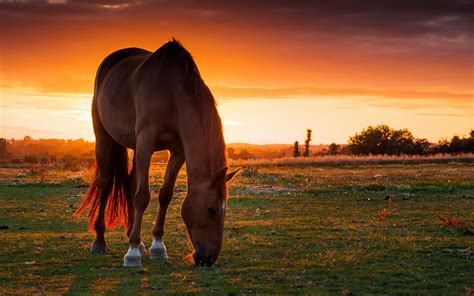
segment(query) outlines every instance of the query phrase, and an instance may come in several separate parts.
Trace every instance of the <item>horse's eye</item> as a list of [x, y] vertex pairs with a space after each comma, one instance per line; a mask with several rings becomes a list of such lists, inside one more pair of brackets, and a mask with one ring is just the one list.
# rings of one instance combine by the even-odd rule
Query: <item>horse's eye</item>
[[214, 217], [216, 214], [216, 210], [214, 208], [210, 208], [209, 206], [208, 211], [208, 213], [210, 217]]

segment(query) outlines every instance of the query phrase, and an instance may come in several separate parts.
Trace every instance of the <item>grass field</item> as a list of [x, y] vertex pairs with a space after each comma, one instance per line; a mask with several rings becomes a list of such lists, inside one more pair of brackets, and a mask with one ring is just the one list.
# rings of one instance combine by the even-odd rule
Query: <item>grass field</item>
[[[129, 246], [122, 229], [107, 232], [109, 254], [92, 256], [88, 251], [93, 235], [86, 232], [86, 218], [77, 219], [72, 216], [87, 188], [78, 185], [88, 179], [88, 172], [47, 171], [41, 175], [22, 169], [1, 169], [0, 181], [0, 294], [49, 293], [53, 294], [118, 293], [122, 294], [183, 293], [249, 294], [260, 293], [376, 294], [432, 294], [470, 295], [474, 288], [474, 237], [465, 235], [455, 227], [444, 224], [435, 214], [452, 218], [453, 224], [472, 230], [474, 226], [474, 164], [445, 164], [326, 166], [316, 165], [278, 165], [252, 166], [244, 170], [232, 183], [226, 222], [224, 247], [219, 261], [211, 268], [194, 266], [182, 259], [192, 250], [180, 214], [180, 206], [186, 191], [184, 171], [179, 177], [174, 199], [168, 213], [165, 240], [170, 258], [168, 262], [143, 260], [143, 269], [126, 269], [122, 267], [122, 258]], [[151, 226], [157, 207], [157, 193], [162, 176], [163, 167], [152, 167], [152, 201], [145, 215], [143, 235], [147, 248], [151, 240]]]

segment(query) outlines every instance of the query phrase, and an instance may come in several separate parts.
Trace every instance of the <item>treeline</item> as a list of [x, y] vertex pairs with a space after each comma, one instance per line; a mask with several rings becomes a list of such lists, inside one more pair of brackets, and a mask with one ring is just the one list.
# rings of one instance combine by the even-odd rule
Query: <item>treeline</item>
[[401, 129], [399, 130], [393, 129], [386, 125], [379, 125], [374, 127], [370, 126], [360, 132], [349, 138], [346, 152], [355, 155], [412, 155], [447, 154], [470, 153], [474, 153], [474, 130], [470, 131], [469, 135], [465, 137], [453, 136], [450, 140], [446, 139], [439, 140], [437, 144], [430, 143], [427, 139], [421, 138], [415, 138], [408, 129]]
[[[77, 163], [87, 166], [94, 158], [94, 151], [95, 143], [86, 141], [82, 139], [73, 140], [53, 139], [31, 139], [28, 135], [22, 139], [0, 139], [0, 164], [67, 164], [68, 167], [77, 167]], [[272, 144], [260, 145], [244, 143], [231, 143], [227, 145], [227, 154], [229, 159], [251, 159], [280, 158], [292, 156], [293, 148], [285, 144]], [[165, 151], [154, 153], [152, 162], [165, 162], [169, 154]], [[310, 145], [307, 150], [311, 151], [311, 157], [314, 153], [321, 152], [328, 145]]]
[[[69, 155], [78, 157], [81, 156], [93, 155], [95, 147], [95, 143], [84, 140], [84, 139], [69, 140], [61, 139], [33, 139], [26, 135], [23, 139], [12, 139], [8, 140], [4, 139], [0, 143], [0, 157], [5, 158], [5, 154], [8, 153], [8, 158], [21, 159], [28, 155], [36, 155], [36, 157], [40, 159], [43, 157], [56, 156], [57, 158]], [[8, 152], [1, 152], [6, 150]]]
[[[369, 126], [353, 136], [349, 137], [347, 145], [340, 145], [333, 143], [319, 151], [315, 151], [310, 154], [314, 156], [337, 155], [424, 155], [445, 154], [474, 153], [474, 130], [470, 131], [469, 135], [462, 137], [456, 135], [449, 139], [442, 139], [435, 143], [430, 143], [426, 138], [417, 138], [407, 129], [393, 129], [386, 125], [379, 125], [377, 126]], [[299, 144], [297, 140], [293, 147], [293, 156], [298, 157], [301, 155], [299, 151]], [[304, 156], [310, 155], [308, 148], [308, 144], [311, 139], [311, 129], [307, 137]]]
[[91, 166], [94, 162], [94, 142], [89, 142], [82, 139], [73, 140], [55, 139], [33, 139], [26, 135], [23, 139], [17, 140], [15, 139], [7, 140], [3, 138], [0, 139], [0, 164], [32, 164], [47, 165], [52, 164], [54, 165], [59, 164], [68, 169], [75, 170], [85, 166]]
[[[29, 164], [34, 165], [48, 165], [61, 166], [67, 169], [74, 170], [78, 170], [83, 167], [91, 167], [95, 161], [95, 142], [90, 142], [83, 139], [70, 140], [58, 139], [33, 139], [26, 135], [23, 139], [18, 140], [14, 139], [8, 140], [0, 137], [0, 164], [7, 165]], [[168, 156], [167, 152], [158, 152], [153, 155], [153, 161], [158, 161], [162, 162], [167, 160]]]
[[469, 136], [465, 137], [453, 136], [450, 140], [444, 139], [440, 140], [437, 145], [434, 149], [434, 153], [447, 153], [451, 154], [466, 153], [474, 153], [474, 130], [471, 130]]
[[[449, 139], [442, 139], [435, 143], [431, 143], [426, 139], [414, 137], [408, 129], [393, 129], [386, 125], [377, 126], [370, 126], [350, 137], [346, 145], [339, 145], [335, 143], [328, 145], [310, 145], [312, 135], [311, 130], [307, 130], [306, 139], [302, 154], [297, 141], [293, 146], [281, 144], [259, 145], [237, 143], [228, 145], [227, 154], [229, 159], [257, 159], [306, 156], [315, 157], [327, 155], [417, 155], [444, 154], [474, 153], [474, 129], [466, 136], [454, 136]], [[75, 140], [53, 139], [32, 139], [27, 136], [20, 140], [0, 138], [0, 164], [59, 164], [70, 169], [74, 169], [86, 166], [91, 166], [94, 162], [94, 152], [95, 144], [81, 139]], [[158, 152], [153, 157], [153, 161], [165, 162], [167, 158], [167, 152]]]

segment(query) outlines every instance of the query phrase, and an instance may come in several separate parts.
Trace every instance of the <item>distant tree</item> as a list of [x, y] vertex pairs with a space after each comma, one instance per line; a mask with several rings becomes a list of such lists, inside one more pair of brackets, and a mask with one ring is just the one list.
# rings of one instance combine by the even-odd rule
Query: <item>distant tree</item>
[[299, 149], [299, 142], [297, 141], [295, 141], [294, 145], [293, 156], [295, 157], [299, 157], [301, 155]]
[[449, 153], [450, 149], [450, 141], [445, 138], [443, 138], [439, 140], [437, 145], [435, 149], [433, 149], [433, 153], [443, 153], [441, 154]]
[[348, 147], [352, 154], [385, 154], [387, 149], [388, 144], [390, 140], [391, 129], [385, 125], [381, 125], [374, 127], [370, 126], [365, 129], [363, 129], [361, 133], [356, 133], [356, 135], [349, 138]]
[[474, 130], [471, 130], [468, 138], [465, 138], [465, 143], [464, 147], [465, 151], [463, 152], [469, 152], [474, 153]]
[[449, 153], [455, 154], [463, 152], [464, 145], [463, 141], [464, 140], [459, 137], [460, 136], [454, 135], [449, 144]]
[[340, 148], [340, 146], [335, 143], [331, 143], [328, 148], [328, 154], [332, 155], [336, 155], [339, 154]]
[[311, 129], [307, 129], [307, 131], [305, 143], [305, 149], [303, 155], [305, 157], [309, 157], [310, 152], [309, 151], [310, 144], [312, 131]]
[[394, 130], [390, 129], [390, 134], [386, 149], [385, 154], [395, 155], [406, 154], [414, 154], [414, 137], [411, 132], [407, 129], [398, 130]]
[[429, 143], [427, 139], [415, 139], [414, 142], [414, 154], [419, 155], [425, 155], [431, 153], [432, 146], [433, 145]]
[[416, 139], [408, 129], [395, 130], [386, 125], [370, 126], [348, 139], [348, 148], [352, 154], [371, 154], [378, 155], [382, 154], [395, 155], [408, 154], [408, 155], [428, 153], [429, 147], [429, 142], [425, 139]]
[[4, 138], [0, 138], [0, 159], [9, 159], [11, 155], [10, 154], [8, 151], [7, 146], [7, 140]]
[[465, 153], [474, 153], [474, 130], [471, 130], [468, 136], [462, 138], [456, 135], [451, 138], [451, 140], [444, 138], [438, 141], [438, 144], [434, 147], [432, 147], [431, 152], [434, 153], [452, 154]]

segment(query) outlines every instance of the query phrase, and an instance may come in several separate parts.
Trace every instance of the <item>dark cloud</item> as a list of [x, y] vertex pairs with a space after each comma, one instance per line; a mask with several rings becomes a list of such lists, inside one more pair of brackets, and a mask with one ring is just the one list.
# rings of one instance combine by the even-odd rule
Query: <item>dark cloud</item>
[[[96, 0], [0, 1], [0, 49], [12, 56], [27, 46], [42, 49], [52, 44], [67, 52], [91, 43], [96, 49], [111, 41], [122, 40], [125, 46], [140, 44], [142, 40], [149, 40], [153, 44], [162, 44], [164, 36], [186, 37], [201, 41], [192, 45], [209, 54], [226, 52], [227, 59], [215, 63], [220, 66], [240, 55], [262, 61], [269, 56], [275, 61], [285, 61], [283, 73], [288, 76], [298, 76], [303, 68], [312, 75], [311, 80], [324, 81], [329, 69], [339, 73], [338, 77], [356, 85], [361, 83], [347, 76], [351, 71], [371, 82], [375, 78], [367, 73], [374, 73], [385, 67], [384, 74], [388, 80], [410, 82], [416, 79], [422, 81], [436, 72], [440, 78], [430, 83], [430, 87], [446, 86], [443, 81], [445, 77], [464, 85], [473, 62], [474, 1], [458, 0], [242, 0]], [[258, 72], [260, 65], [246, 73]], [[413, 63], [421, 63], [423, 67], [418, 67]], [[409, 77], [403, 81], [402, 75]], [[313, 71], [313, 65], [319, 69]], [[266, 62], [272, 66], [276, 63]]]
[[230, 22], [245, 26], [254, 26], [265, 28], [274, 27], [281, 30], [302, 32], [306, 34], [328, 32], [334, 35], [349, 35], [353, 37], [369, 37], [373, 36], [396, 37], [442, 36], [453, 38], [464, 38], [472, 35], [474, 2], [462, 0], [342, 0], [335, 1], [317, 0], [310, 1], [270, 0], [217, 1], [209, 0], [196, 1], [182, 0], [175, 1], [167, 0], [160, 1], [134, 0], [70, 0], [60, 4], [63, 0], [41, 1], [13, 1], [0, 1], [0, 11], [3, 16], [12, 18], [41, 16], [47, 18], [69, 15], [83, 15], [100, 17], [105, 11], [110, 10], [117, 14], [132, 14], [147, 17], [164, 18], [168, 20], [182, 20], [183, 16], [204, 19], [217, 25], [225, 25]]
[[322, 36], [329, 38], [344, 38], [357, 44], [369, 45], [375, 42], [379, 48], [382, 40], [395, 40], [403, 46], [403, 40], [410, 40], [411, 44], [403, 48], [430, 47], [449, 47], [453, 49], [471, 47], [474, 21], [474, 1], [456, 0], [341, 0], [334, 1], [320, 0], [309, 1], [305, 0], [262, 0], [223, 1], [207, 0], [196, 1], [186, 0], [163, 0], [159, 1], [147, 0], [96, 0], [0, 1], [0, 25], [15, 25], [16, 22], [40, 20], [47, 23], [105, 21], [109, 20], [126, 21], [153, 20], [174, 23], [195, 21], [221, 28], [236, 26], [254, 31], [275, 31], [286, 37], [290, 35], [293, 41], [319, 42]]

